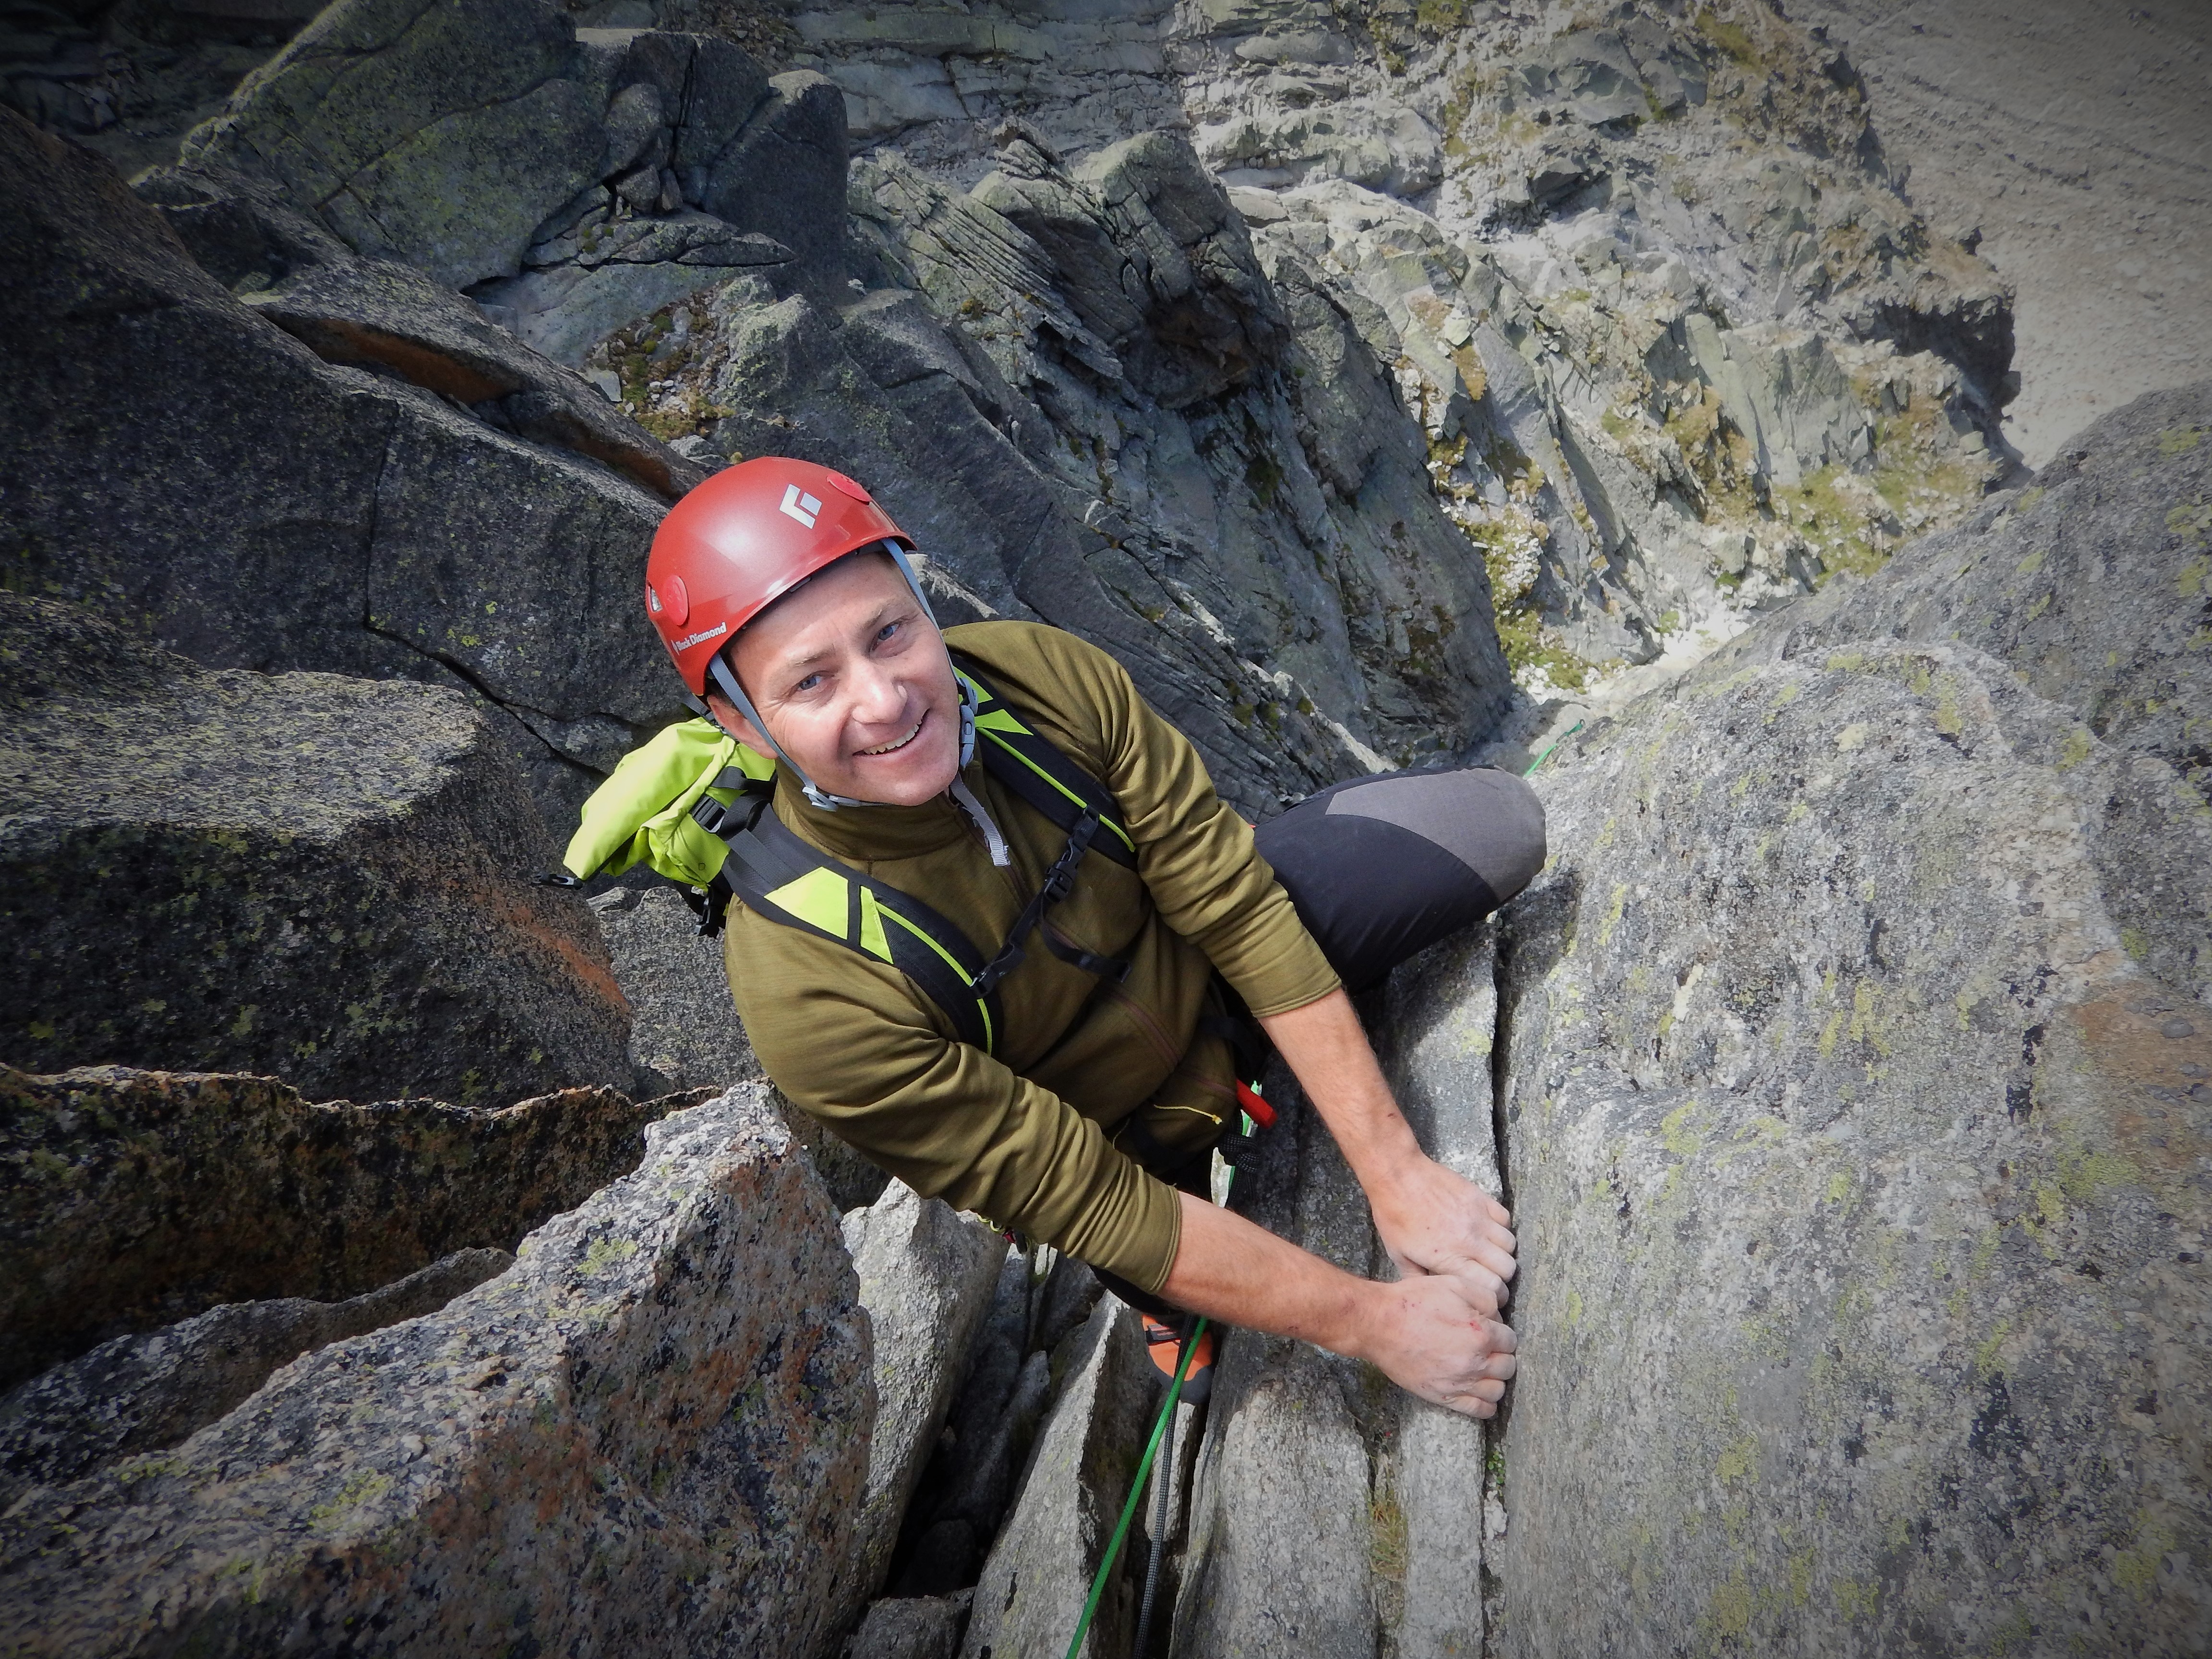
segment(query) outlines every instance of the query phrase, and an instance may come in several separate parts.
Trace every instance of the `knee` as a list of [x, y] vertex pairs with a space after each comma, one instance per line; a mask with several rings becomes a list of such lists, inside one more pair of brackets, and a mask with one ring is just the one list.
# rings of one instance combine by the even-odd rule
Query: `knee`
[[1540, 797], [1525, 780], [1499, 770], [1483, 775], [1491, 781], [1488, 809], [1493, 824], [1488, 863], [1492, 866], [1481, 872], [1501, 905], [1523, 890], [1542, 870], [1547, 855], [1545, 814]]

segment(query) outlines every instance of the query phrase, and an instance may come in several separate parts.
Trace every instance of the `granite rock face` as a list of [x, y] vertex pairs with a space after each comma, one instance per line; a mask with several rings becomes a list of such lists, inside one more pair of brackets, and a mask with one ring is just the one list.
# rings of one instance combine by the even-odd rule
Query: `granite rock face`
[[866, 1328], [829, 1202], [758, 1089], [744, 1089], [655, 1125], [641, 1168], [529, 1237], [514, 1268], [434, 1314], [325, 1347], [284, 1368], [244, 1404], [170, 1452], [20, 1501], [0, 1527], [9, 1587], [0, 1613], [9, 1645], [27, 1654], [263, 1654], [287, 1645], [330, 1654], [474, 1654], [494, 1644], [715, 1655], [808, 1653], [828, 1640], [822, 1610], [865, 1483], [872, 1397]]
[[[1993, 454], [1999, 409], [2012, 392], [2010, 295], [1966, 243], [1926, 223], [1892, 179], [1857, 73], [1837, 48], [1761, 4], [1628, 4], [1605, 18], [1396, 0], [1352, 9], [1304, 0], [1174, 7], [1139, 0], [1064, 15], [981, 3], [952, 12], [920, 0], [860, 7], [814, 0], [791, 13], [816, 62], [846, 90], [855, 140], [997, 205], [1010, 131], [1079, 172], [1146, 127], [1184, 131], [1268, 259], [1270, 235], [1287, 239], [1364, 340], [1353, 377], [1376, 376], [1419, 426], [1429, 487], [1485, 556], [1516, 670], [1571, 689], [1593, 663], [1642, 662], [1705, 633], [1721, 638], [1834, 568], [1866, 568], [1919, 530], [1960, 518], [2005, 465]], [[978, 340], [1000, 333], [1005, 312], [985, 305], [957, 317]], [[1291, 401], [1329, 392], [1305, 377]], [[1692, 325], [1713, 349], [1688, 350]]]
[[[1139, 1316], [1107, 1295], [1055, 1358], [1068, 1378], [1038, 1439], [1018, 1499], [996, 1540], [978, 1585], [961, 1652], [965, 1659], [992, 1654], [1066, 1652], [1136, 1469], [1161, 1388], [1143, 1343]], [[1079, 1653], [1100, 1656], [1127, 1652], [1133, 1637], [1142, 1565], [1126, 1547]]]
[[609, 1090], [568, 1091], [494, 1111], [428, 1101], [311, 1104], [276, 1079], [93, 1068], [42, 1078], [0, 1068], [7, 1169], [3, 1384], [12, 1383], [122, 1333], [150, 1331], [223, 1304], [296, 1297], [327, 1302], [371, 1291], [459, 1249], [512, 1248], [526, 1232], [635, 1164], [646, 1125], [685, 1098], [639, 1105]]
[[696, 917], [674, 887], [614, 887], [588, 901], [608, 947], [614, 975], [632, 1012], [630, 1054], [634, 1064], [677, 1088], [720, 1088], [763, 1078], [732, 1005], [720, 940], [701, 937]]
[[362, 252], [410, 260], [453, 288], [507, 272], [546, 216], [599, 178], [608, 146], [602, 93], [564, 18], [534, 0], [465, 0], [458, 6], [424, 8], [409, 0], [345, 0], [324, 10], [283, 52], [250, 76], [222, 114], [186, 138], [183, 158], [263, 173], [313, 209], [331, 230]]
[[[1662, 1652], [1714, 1641], [1801, 1653], [2091, 1650], [2185, 1655], [2212, 1640], [2204, 1508], [2207, 1170], [2212, 1168], [2212, 922], [2203, 882], [2212, 821], [2175, 733], [2130, 700], [2156, 686], [2188, 704], [2197, 551], [2186, 520], [2202, 477], [2186, 412], [2202, 393], [2149, 399], [2094, 428], [2031, 492], [1823, 605], [1776, 617], [1678, 684], [1571, 744], [1545, 785], [1555, 862], [1510, 910], [1500, 958], [1507, 1172], [1524, 1232], [1516, 1317], [1524, 1357], [1504, 1449], [1509, 1528], [1496, 1555], [1502, 1653]], [[2042, 604], [2045, 559], [2081, 586]]]
[[1006, 1241], [975, 1218], [957, 1214], [939, 1200], [923, 1200], [902, 1182], [893, 1181], [873, 1206], [847, 1213], [842, 1227], [872, 1330], [877, 1405], [866, 1492], [833, 1596], [827, 1628], [842, 1629], [858, 1617], [864, 1604], [882, 1589], [906, 1511], [935, 1444], [1007, 1255]]
[[1003, 1262], [988, 1309], [969, 1352], [939, 1443], [928, 1459], [905, 1517], [891, 1593], [901, 1598], [938, 1599], [974, 1583], [1018, 1486], [1039, 1427], [1054, 1397], [1054, 1353], [1068, 1333], [1086, 1318], [1102, 1291], [1088, 1268], [1063, 1258], [1042, 1275], [1030, 1255], [1014, 1250]]
[[1838, 586], [1792, 612], [1790, 651], [1806, 653], [1847, 640], [1957, 641], [1998, 656], [2022, 673], [2036, 695], [2070, 708], [2100, 741], [2164, 761], [2212, 801], [2212, 381], [2146, 396], [2088, 426], [2027, 486], [1964, 526], [1926, 539], [1869, 582]]
[[0, 703], [9, 711], [0, 760], [14, 781], [0, 834], [0, 994], [10, 1057], [38, 1071], [118, 1062], [164, 1069], [282, 1072], [310, 1094], [370, 1099], [415, 1094], [500, 1105], [570, 1084], [628, 1085], [627, 1011], [581, 899], [532, 879], [558, 863], [520, 775], [483, 716], [453, 690], [302, 673], [274, 677], [199, 669], [74, 607], [0, 592]]
[[[1403, 1395], [1373, 1369], [1292, 1341], [1237, 1331], [1225, 1340], [1180, 1537], [1173, 1652], [1184, 1656], [1286, 1651], [1352, 1656], [1385, 1650], [1408, 1659], [1485, 1652], [1484, 1542], [1487, 1450], [1484, 1425]], [[1498, 1190], [1491, 1071], [1497, 1011], [1492, 929], [1486, 925], [1442, 942], [1398, 969], [1364, 1007], [1401, 1108], [1430, 1155], [1493, 1193]], [[1364, 1278], [1390, 1272], [1354, 1176], [1291, 1079], [1279, 1071], [1265, 1089], [1279, 1115], [1232, 1189], [1232, 1202], [1261, 1224]]]
[[119, 1337], [26, 1382], [0, 1400], [0, 1508], [12, 1502], [25, 1484], [64, 1485], [125, 1456], [165, 1449], [229, 1413], [260, 1387], [276, 1369], [307, 1352], [431, 1312], [512, 1266], [514, 1257], [505, 1249], [459, 1250], [385, 1286], [336, 1304], [294, 1297], [219, 1305], [173, 1326], [141, 1336]]
[[[588, 901], [610, 951], [614, 975], [631, 1011], [629, 1058], [641, 1083], [669, 1091], [721, 1090], [734, 1083], [765, 1080], [732, 1006], [720, 940], [702, 939], [694, 914], [672, 886], [616, 887]], [[776, 1092], [775, 1096], [792, 1131], [806, 1148], [840, 1212], [872, 1205], [883, 1194], [890, 1177]]]
[[886, 1599], [874, 1602], [844, 1650], [843, 1659], [956, 1659], [960, 1630], [969, 1598], [965, 1593], [957, 1597]]
[[327, 363], [226, 292], [193, 263], [155, 209], [134, 198], [99, 159], [38, 135], [11, 114], [0, 117], [0, 258], [19, 320], [0, 345], [13, 395], [0, 415], [0, 473], [9, 507], [8, 586], [86, 603], [104, 617], [211, 666], [313, 670], [461, 686], [494, 708], [548, 805], [575, 799], [588, 765], [609, 767], [642, 727], [673, 714], [664, 656], [632, 597], [635, 573], [663, 507], [659, 498], [592, 460], [514, 436], [407, 382]]

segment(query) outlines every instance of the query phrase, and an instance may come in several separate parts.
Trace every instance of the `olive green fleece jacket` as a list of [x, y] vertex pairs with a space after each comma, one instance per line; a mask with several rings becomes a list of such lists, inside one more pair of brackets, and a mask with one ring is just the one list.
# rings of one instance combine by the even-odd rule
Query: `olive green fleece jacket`
[[[1117, 661], [1067, 633], [1037, 624], [998, 621], [951, 629], [945, 637], [1036, 729], [1112, 792], [1138, 850], [1134, 872], [1099, 855], [1085, 859], [1073, 890], [1046, 923], [1079, 947], [1131, 963], [1119, 987], [1059, 959], [1032, 939], [1025, 960], [1000, 987], [1005, 1024], [995, 1057], [961, 1042], [934, 1000], [894, 967], [732, 904], [725, 956], [736, 1005], [759, 1059], [786, 1096], [864, 1155], [919, 1190], [1048, 1243], [1150, 1291], [1163, 1284], [1181, 1235], [1179, 1203], [1169, 1187], [1115, 1148], [1113, 1137], [1137, 1120], [1170, 1147], [1206, 1146], [1235, 1101], [1229, 1048], [1218, 1036], [1193, 1040], [1216, 969], [1258, 1016], [1301, 1006], [1334, 990], [1339, 981], [1235, 811], [1220, 800], [1194, 746], [1146, 705]], [[817, 809], [781, 776], [772, 810], [820, 850], [938, 908], [990, 957], [1066, 842], [1065, 834], [989, 776], [979, 761], [963, 776], [1010, 844], [1012, 869], [994, 866], [982, 836], [945, 795], [917, 808]]]

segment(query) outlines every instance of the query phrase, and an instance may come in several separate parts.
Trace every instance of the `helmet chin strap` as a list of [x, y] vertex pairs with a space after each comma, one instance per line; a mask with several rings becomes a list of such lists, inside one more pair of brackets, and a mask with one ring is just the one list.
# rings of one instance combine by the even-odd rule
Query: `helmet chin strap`
[[[720, 651], [709, 661], [709, 674], [726, 698], [769, 742], [780, 765], [789, 769], [811, 804], [825, 811], [886, 805], [831, 793], [820, 788], [778, 744]], [[956, 674], [960, 714], [959, 765], [963, 769], [971, 762], [975, 741], [975, 700], [967, 682]], [[933, 627], [937, 626], [933, 611], [909, 561], [897, 544], [887, 541], [872, 545], [890, 554]]]

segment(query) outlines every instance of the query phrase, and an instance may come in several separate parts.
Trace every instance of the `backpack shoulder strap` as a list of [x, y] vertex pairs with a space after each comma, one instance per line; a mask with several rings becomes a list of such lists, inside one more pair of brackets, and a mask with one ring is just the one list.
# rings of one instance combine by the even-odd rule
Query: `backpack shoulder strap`
[[1086, 813], [1097, 817], [1098, 831], [1089, 848], [1129, 868], [1136, 867], [1135, 846], [1111, 792], [1065, 756], [1054, 744], [1030, 727], [1013, 707], [1000, 698], [972, 660], [956, 652], [952, 658], [956, 673], [966, 683], [975, 700], [975, 722], [978, 753], [989, 774], [1062, 830], [1072, 831]]
[[985, 959], [957, 927], [927, 903], [836, 860], [805, 842], [783, 823], [765, 796], [751, 796], [728, 806], [702, 799], [694, 815], [730, 849], [720, 878], [747, 905], [769, 919], [828, 939], [899, 969], [922, 988], [951, 1020], [959, 1039], [991, 1054], [1004, 1022], [994, 980], [984, 979]]

